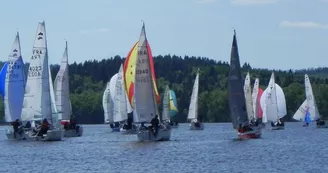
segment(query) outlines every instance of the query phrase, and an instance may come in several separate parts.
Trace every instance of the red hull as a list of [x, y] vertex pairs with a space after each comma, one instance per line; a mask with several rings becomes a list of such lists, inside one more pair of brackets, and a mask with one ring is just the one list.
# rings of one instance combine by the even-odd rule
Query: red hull
[[238, 134], [239, 139], [253, 139], [260, 138], [262, 133], [260, 132], [262, 131], [251, 131], [253, 132], [239, 133]]

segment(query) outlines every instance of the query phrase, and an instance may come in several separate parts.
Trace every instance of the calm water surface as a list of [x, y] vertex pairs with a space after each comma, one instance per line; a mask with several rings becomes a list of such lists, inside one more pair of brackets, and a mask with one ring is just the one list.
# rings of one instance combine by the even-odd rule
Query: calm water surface
[[84, 136], [79, 138], [66, 138], [62, 141], [56, 142], [42, 142], [8, 141], [5, 136], [5, 126], [0, 126], [0, 165], [0, 172], [16, 173], [20, 172], [27, 173], [71, 173], [76, 172], [89, 173], [157, 173], [182, 172], [191, 173], [195, 172], [208, 173], [315, 173], [328, 173], [328, 150], [328, 129], [315, 129], [314, 124], [307, 128], [303, 128], [300, 123], [286, 123], [285, 130], [278, 131], [264, 130], [261, 139], [247, 140], [243, 141], [235, 140], [236, 134], [230, 123], [226, 124], [219, 124], [206, 124], [204, 131], [190, 131], [187, 124], [180, 124], [179, 128], [172, 130], [171, 141], [163, 142], [138, 142], [136, 136], [125, 136], [118, 133], [114, 133], [105, 125], [84, 125]]

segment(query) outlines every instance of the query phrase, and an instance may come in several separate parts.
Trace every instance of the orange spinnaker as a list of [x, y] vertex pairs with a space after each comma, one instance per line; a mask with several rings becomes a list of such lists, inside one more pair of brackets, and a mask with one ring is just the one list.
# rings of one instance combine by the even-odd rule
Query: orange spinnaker
[[[132, 107], [134, 107], [133, 103], [134, 89], [134, 79], [136, 62], [137, 54], [138, 42], [137, 42], [130, 51], [124, 63], [124, 73], [125, 89], [126, 89], [129, 101]], [[152, 80], [154, 85], [155, 95], [156, 100], [157, 104], [160, 104], [160, 97], [158, 93], [157, 87], [155, 74], [154, 65], [153, 59], [149, 43], [147, 42], [147, 46], [149, 59], [151, 71], [152, 73]]]
[[258, 118], [262, 118], [263, 114], [263, 113], [260, 103], [260, 99], [262, 95], [263, 91], [260, 87], [258, 91], [257, 102], [257, 107], [258, 111], [257, 109], [258, 114]]

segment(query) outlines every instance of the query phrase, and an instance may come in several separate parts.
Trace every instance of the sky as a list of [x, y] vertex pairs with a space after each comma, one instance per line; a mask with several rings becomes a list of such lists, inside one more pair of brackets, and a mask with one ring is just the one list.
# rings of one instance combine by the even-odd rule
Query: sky
[[143, 19], [145, 23], [147, 36], [154, 56], [168, 54], [182, 56], [200, 56], [223, 61], [229, 61], [234, 27], [236, 30], [241, 63], [248, 62], [253, 68], [286, 69], [298, 69], [328, 66], [327, 54], [328, 44], [328, 0], [92, 0], [59, 0], [53, 1], [35, 0], [31, 1], [21, 0], [1, 2], [0, 11], [0, 62], [7, 59], [17, 31], [19, 31], [20, 35], [23, 58], [25, 62], [29, 62], [35, 37], [38, 22], [45, 20], [48, 45], [49, 62], [59, 64], [65, 48], [65, 40], [68, 40], [69, 62], [82, 62], [95, 59], [99, 60], [117, 55], [125, 57], [139, 37]]

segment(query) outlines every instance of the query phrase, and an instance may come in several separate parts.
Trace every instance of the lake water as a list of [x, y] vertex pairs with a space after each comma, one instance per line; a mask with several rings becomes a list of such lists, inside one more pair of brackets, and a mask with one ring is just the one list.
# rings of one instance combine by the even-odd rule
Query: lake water
[[277, 131], [263, 130], [262, 138], [242, 141], [234, 140], [236, 134], [230, 123], [219, 123], [217, 124], [205, 124], [204, 131], [190, 131], [187, 124], [180, 124], [179, 128], [172, 130], [171, 141], [163, 142], [138, 142], [136, 136], [125, 136], [115, 132], [110, 132], [108, 125], [84, 125], [84, 136], [77, 138], [66, 138], [62, 141], [56, 142], [42, 142], [8, 141], [5, 135], [5, 127], [0, 125], [0, 152], [0, 173], [14, 173], [18, 172], [27, 173], [71, 173], [75, 172], [86, 173], [166, 173], [172, 172], [183, 173], [282, 173], [328, 173], [328, 167], [328, 139], [328, 129], [316, 129], [313, 123], [309, 128], [302, 128], [300, 123], [285, 123], [285, 130]]

